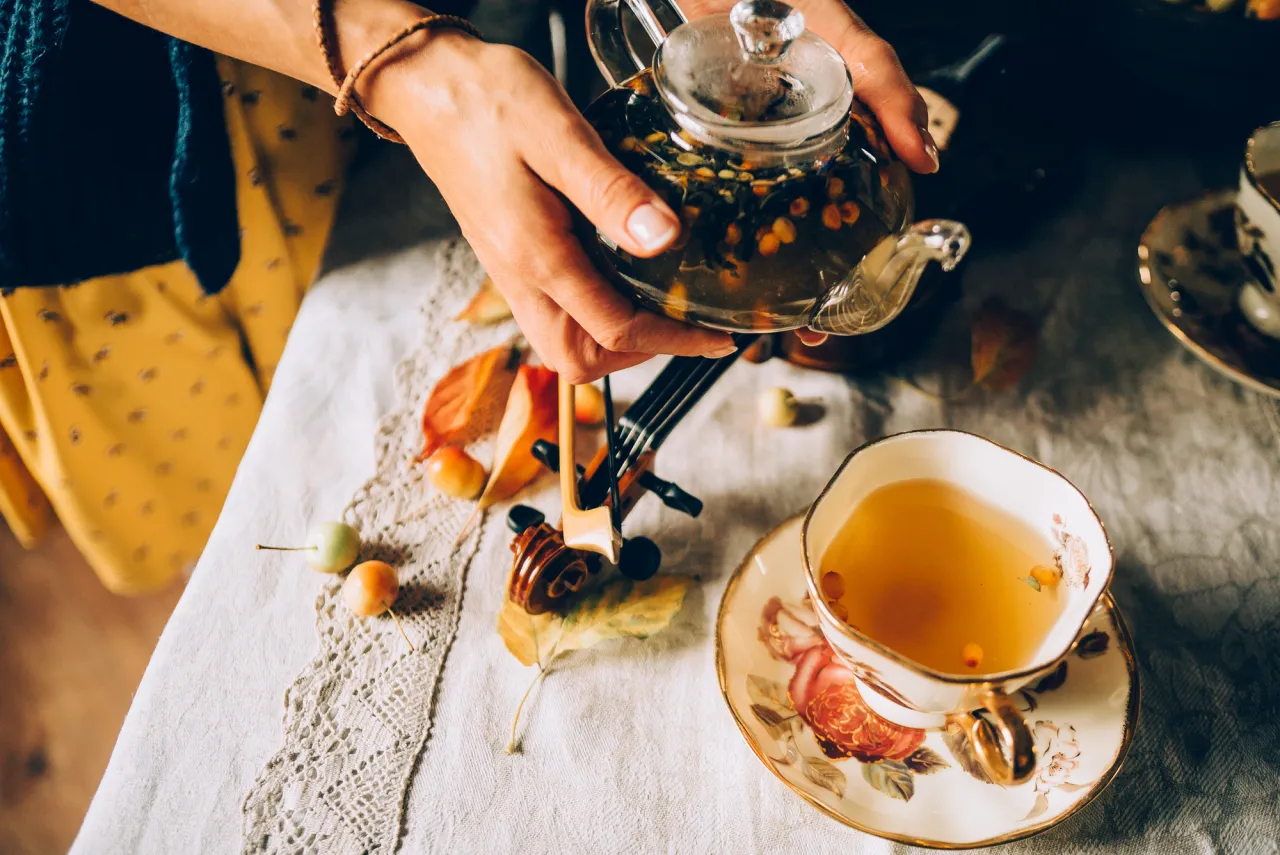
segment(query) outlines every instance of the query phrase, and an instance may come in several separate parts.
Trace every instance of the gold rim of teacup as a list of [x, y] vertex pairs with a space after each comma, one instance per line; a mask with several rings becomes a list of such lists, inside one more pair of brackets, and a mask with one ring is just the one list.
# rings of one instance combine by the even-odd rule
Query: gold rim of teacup
[[1105, 524], [1086, 495], [1061, 473], [1035, 459], [987, 438], [967, 431], [945, 428], [933, 428], [907, 431], [881, 437], [867, 442], [850, 452], [833, 474], [805, 514], [800, 531], [801, 561], [804, 570], [806, 587], [815, 607], [845, 636], [872, 649], [896, 663], [917, 673], [945, 683], [981, 686], [992, 686], [1041, 673], [1053, 667], [1069, 654], [1078, 641], [1074, 635], [1062, 650], [1028, 667], [1010, 671], [969, 676], [942, 672], [931, 669], [885, 646], [835, 616], [822, 596], [816, 573], [809, 560], [808, 530], [815, 509], [832, 489], [850, 463], [861, 453], [884, 442], [908, 437], [939, 434], [973, 438], [1013, 455], [1056, 476], [1080, 497], [1099, 526], [1107, 548], [1105, 579], [1088, 605], [1085, 615], [1092, 615], [1103, 595], [1108, 589], [1114, 575], [1114, 550]]

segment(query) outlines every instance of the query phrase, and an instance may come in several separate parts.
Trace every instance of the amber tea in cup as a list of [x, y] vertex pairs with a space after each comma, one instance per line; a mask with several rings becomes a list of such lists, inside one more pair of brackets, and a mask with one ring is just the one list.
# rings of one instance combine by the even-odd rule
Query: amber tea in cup
[[999, 673], [1019, 669], [1030, 663], [1061, 616], [1065, 602], [1058, 585], [1061, 572], [1055, 565], [1054, 545], [1024, 521], [953, 484], [933, 479], [913, 479], [882, 485], [860, 501], [833, 538], [820, 563], [820, 586], [833, 613], [861, 633], [927, 668], [947, 674]]

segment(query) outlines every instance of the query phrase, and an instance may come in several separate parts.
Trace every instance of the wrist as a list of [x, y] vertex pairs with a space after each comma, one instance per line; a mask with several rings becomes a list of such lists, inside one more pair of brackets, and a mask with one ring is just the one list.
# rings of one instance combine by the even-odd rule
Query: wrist
[[[450, 43], [464, 39], [480, 43], [454, 26], [428, 27], [411, 34], [380, 54], [358, 77], [352, 95], [375, 118], [395, 128], [396, 105], [405, 103], [401, 94], [410, 78], [409, 67], [422, 65], [429, 46], [432, 57], [449, 51]], [[436, 15], [431, 9], [407, 0], [333, 0], [331, 8], [338, 69], [345, 74], [398, 32], [421, 20]], [[336, 93], [337, 85], [329, 84], [330, 93]], [[436, 73], [450, 66], [440, 63]]]
[[404, 135], [409, 133], [416, 127], [430, 125], [432, 119], [459, 88], [471, 90], [481, 78], [477, 70], [481, 64], [480, 55], [487, 45], [467, 32], [451, 27], [427, 29], [404, 41], [366, 86], [363, 103], [369, 112]]

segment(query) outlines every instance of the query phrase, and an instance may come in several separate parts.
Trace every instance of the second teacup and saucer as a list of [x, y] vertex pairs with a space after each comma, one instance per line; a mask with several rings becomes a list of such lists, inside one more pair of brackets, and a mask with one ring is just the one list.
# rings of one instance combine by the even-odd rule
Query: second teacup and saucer
[[1237, 188], [1212, 191], [1162, 209], [1143, 232], [1138, 251], [1138, 275], [1142, 292], [1160, 321], [1192, 352], [1210, 366], [1244, 386], [1266, 395], [1280, 397], [1280, 126], [1279, 122], [1257, 129], [1249, 138]]
[[[974, 848], [1023, 838], [1051, 827], [1088, 804], [1117, 774], [1138, 723], [1139, 679], [1130, 634], [1107, 589], [1114, 561], [1104, 528], [1084, 496], [1057, 473], [985, 439], [953, 430], [903, 433], [869, 443], [850, 455], [806, 515], [788, 521], [759, 541], [736, 571], [721, 601], [716, 632], [717, 669], [722, 693], [741, 732], [760, 761], [789, 788], [823, 812], [847, 825], [883, 838], [934, 848]], [[1046, 557], [1007, 587], [993, 569], [1035, 553], [1042, 538]], [[1007, 548], [990, 552], [973, 532], [984, 524], [1012, 530]], [[899, 537], [913, 525], [922, 533], [902, 550], [886, 544], [866, 545], [884, 531]], [[934, 580], [920, 566], [936, 563], [941, 548], [953, 557]], [[872, 557], [892, 553], [892, 560], [877, 569]], [[1003, 624], [991, 616], [1007, 611]], [[973, 614], [955, 615], [957, 605]]]

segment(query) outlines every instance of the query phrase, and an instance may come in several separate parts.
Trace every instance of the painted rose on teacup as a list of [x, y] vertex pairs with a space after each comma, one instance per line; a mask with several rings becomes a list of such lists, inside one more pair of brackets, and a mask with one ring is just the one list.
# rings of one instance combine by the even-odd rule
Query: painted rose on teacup
[[925, 731], [893, 724], [875, 714], [863, 699], [856, 686], [856, 677], [849, 665], [837, 658], [821, 632], [787, 608], [775, 597], [768, 602], [762, 616], [760, 636], [776, 659], [794, 664], [796, 668], [787, 688], [787, 694], [799, 717], [810, 727], [821, 750], [830, 759], [853, 758], [864, 763], [906, 759], [924, 743]]
[[[1061, 734], [1034, 733], [1009, 696], [1052, 671], [1072, 649], [1081, 630], [1110, 582], [1114, 561], [1106, 530], [1083, 494], [1059, 474], [1026, 457], [980, 437], [952, 430], [923, 430], [888, 437], [868, 443], [849, 455], [810, 509], [802, 528], [802, 554], [807, 586], [818, 620], [817, 629], [831, 647], [831, 656], [799, 651], [804, 633], [792, 631], [785, 644], [799, 666], [791, 686], [807, 699], [795, 707], [818, 734], [834, 733], [856, 747], [868, 739], [876, 750], [911, 754], [904, 735], [957, 723], [969, 735], [976, 757], [992, 781], [1009, 786], [1032, 779], [1040, 754], [1065, 767], [1071, 758]], [[1054, 547], [1054, 559], [1059, 577], [1060, 609], [1025, 663], [1013, 670], [948, 673], [924, 666], [853, 627], [834, 612], [818, 581], [823, 557], [859, 503], [883, 486], [915, 480], [946, 483], [996, 508], [1042, 534]], [[823, 721], [825, 707], [813, 700], [837, 689], [845, 681], [863, 702], [839, 720]], [[862, 707], [881, 720], [882, 734], [858, 716]], [[810, 668], [803, 667], [805, 655], [815, 657]], [[858, 579], [854, 575], [852, 596], [857, 594]], [[957, 649], [968, 639], [956, 639]]]

